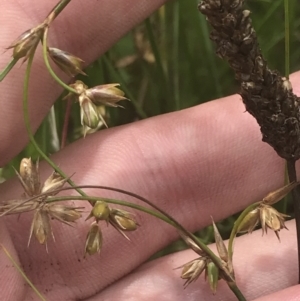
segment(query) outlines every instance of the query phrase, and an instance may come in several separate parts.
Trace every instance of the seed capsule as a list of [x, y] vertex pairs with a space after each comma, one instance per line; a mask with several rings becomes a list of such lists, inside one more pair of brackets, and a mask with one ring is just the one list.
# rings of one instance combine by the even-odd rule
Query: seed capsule
[[48, 48], [48, 53], [51, 58], [61, 70], [62, 70], [68, 75], [73, 77], [77, 75], [79, 73], [85, 75], [86, 75], [82, 70], [82, 66], [84, 62], [83, 60], [78, 57], [77, 57], [66, 51], [61, 50], [56, 48]]
[[85, 255], [87, 254], [92, 255], [96, 253], [100, 253], [102, 245], [102, 234], [101, 230], [96, 222], [95, 222], [93, 223], [92, 223], [86, 239], [85, 250]]

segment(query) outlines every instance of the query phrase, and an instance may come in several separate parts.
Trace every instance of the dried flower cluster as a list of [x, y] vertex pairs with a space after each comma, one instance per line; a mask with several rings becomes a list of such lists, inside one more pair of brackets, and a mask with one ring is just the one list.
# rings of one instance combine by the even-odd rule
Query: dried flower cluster
[[[30, 211], [34, 211], [30, 232], [28, 245], [33, 235], [40, 244], [46, 244], [50, 235], [54, 238], [51, 226], [51, 218], [70, 226], [75, 222], [82, 217], [84, 207], [78, 207], [55, 202], [51, 202], [51, 197], [55, 196], [63, 187], [67, 181], [67, 179], [62, 178], [58, 173], [54, 172], [47, 178], [43, 185], [40, 183], [39, 162], [33, 163], [31, 158], [24, 158], [21, 162], [19, 172], [16, 173], [24, 190], [23, 198], [18, 200], [14, 200], [2, 202], [0, 206], [0, 210], [1, 216], [12, 214], [18, 214]], [[85, 246], [85, 254], [91, 255], [100, 252], [102, 244], [102, 233], [99, 225], [99, 221], [105, 221], [112, 226], [126, 238], [129, 239], [123, 231], [133, 231], [137, 229], [138, 224], [129, 212], [120, 209], [110, 208], [103, 198], [103, 200], [99, 200], [94, 205], [87, 219], [94, 218], [87, 235]]]
[[87, 219], [94, 218], [89, 230], [86, 241], [85, 250], [86, 254], [92, 255], [100, 252], [102, 244], [102, 236], [101, 229], [98, 224], [99, 221], [105, 221], [112, 226], [127, 239], [129, 240], [128, 236], [123, 231], [136, 231], [138, 224], [130, 213], [124, 210], [111, 208], [107, 204], [104, 199], [96, 202], [93, 207]]
[[205, 279], [207, 279], [210, 287], [214, 295], [217, 290], [218, 280], [223, 279], [226, 281], [234, 282], [234, 274], [232, 262], [228, 253], [227, 248], [214, 222], [213, 223], [213, 227], [215, 240], [219, 256], [219, 260], [222, 267], [222, 271], [205, 252], [188, 237], [184, 233], [179, 233], [189, 247], [197, 253], [200, 257], [193, 260], [178, 268], [182, 268], [181, 278], [185, 280], [184, 286], [187, 287], [191, 283], [198, 279], [204, 270], [205, 272]]
[[[115, 107], [122, 107], [116, 103], [122, 100], [129, 100], [124, 96], [124, 92], [118, 88], [119, 84], [115, 83], [101, 85], [89, 88], [81, 81], [79, 80], [69, 86], [76, 91], [76, 95], [70, 92], [65, 98], [73, 98], [78, 101], [80, 106], [81, 121], [84, 137], [87, 133], [91, 133], [98, 129], [103, 125], [107, 126], [103, 116], [105, 112], [104, 106]], [[17, 60], [25, 56], [24, 61], [34, 52], [38, 44], [41, 40], [51, 19], [47, 18], [43, 23], [31, 29], [26, 31], [17, 38], [7, 49], [13, 49], [13, 57]], [[82, 70], [84, 61], [80, 58], [66, 51], [57, 48], [47, 47], [47, 52], [50, 57], [57, 66], [68, 75], [73, 77], [79, 74], [86, 75]]]
[[70, 93], [65, 98], [73, 98], [78, 101], [81, 109], [80, 113], [81, 115], [81, 123], [84, 128], [84, 135], [91, 129], [99, 128], [99, 123], [104, 124], [107, 128], [107, 125], [103, 117], [102, 118], [103, 105], [114, 107], [121, 107], [117, 102], [128, 99], [124, 97], [124, 92], [117, 88], [120, 84], [108, 84], [96, 86], [92, 88], [88, 88], [82, 81], [77, 80], [74, 84], [70, 84], [70, 86], [77, 91], [77, 95]]
[[39, 42], [43, 34], [46, 25], [47, 24], [43, 23], [31, 29], [27, 30], [23, 33], [14, 41], [12, 43], [7, 49], [13, 49], [13, 57], [18, 60], [24, 57], [24, 58], [23, 62], [27, 60], [29, 56], [33, 53]]
[[22, 200], [14, 200], [6, 202], [0, 206], [1, 216], [9, 214], [22, 213], [34, 210], [34, 216], [32, 221], [28, 245], [33, 234], [41, 244], [46, 244], [49, 235], [53, 235], [51, 228], [50, 219], [55, 219], [68, 225], [74, 222], [81, 217], [83, 207], [76, 207], [54, 203], [47, 203], [48, 198], [57, 194], [59, 190], [63, 187], [67, 180], [62, 178], [59, 174], [53, 172], [44, 183], [42, 186], [40, 182], [39, 168], [38, 161], [35, 165], [30, 158], [25, 158], [21, 161], [19, 173], [16, 171], [18, 178], [24, 189], [24, 195]]
[[235, 72], [236, 79], [241, 83], [241, 95], [247, 111], [254, 116], [260, 126], [264, 141], [270, 144], [276, 151], [278, 155], [286, 159], [292, 159], [296, 160], [300, 158], [300, 123], [299, 98], [292, 93], [292, 87], [290, 83], [287, 79], [281, 77], [277, 71], [273, 71], [269, 69], [259, 47], [255, 30], [252, 27], [249, 10], [243, 10], [244, 0], [202, 0], [198, 7], [200, 12], [204, 14], [211, 25], [213, 29], [210, 36], [217, 46], [216, 54], [220, 57], [227, 60], [230, 66]]
[[257, 207], [248, 213], [244, 218], [238, 228], [238, 232], [241, 233], [245, 232], [252, 233], [255, 228], [260, 224], [261, 224], [263, 234], [266, 233], [268, 228], [274, 231], [278, 239], [280, 240], [279, 233], [280, 229], [287, 229], [284, 223], [285, 219], [290, 216], [280, 213], [277, 210], [271, 206], [279, 201], [284, 197], [297, 186], [299, 185], [299, 182], [293, 182], [275, 191], [270, 193], [259, 203]]

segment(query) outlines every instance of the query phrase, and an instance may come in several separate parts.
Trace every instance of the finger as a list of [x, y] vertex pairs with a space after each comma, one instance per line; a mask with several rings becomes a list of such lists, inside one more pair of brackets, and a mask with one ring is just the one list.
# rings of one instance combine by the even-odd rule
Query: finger
[[[248, 114], [244, 113], [244, 108], [238, 96], [234, 96], [212, 102], [190, 109], [149, 119], [132, 124], [97, 133], [75, 143], [54, 156], [55, 162], [70, 175], [75, 172], [74, 181], [78, 184], [106, 185], [121, 188], [143, 195], [157, 204], [180, 221], [184, 226], [191, 230], [196, 230], [211, 223], [210, 216], [218, 220], [239, 211], [252, 202], [261, 200], [267, 193], [283, 185], [284, 177], [284, 163], [267, 144], [261, 142], [261, 135], [254, 119]], [[32, 245], [30, 249], [32, 253], [24, 252], [28, 237], [23, 232], [30, 223], [30, 217], [25, 217], [17, 224], [10, 220], [12, 236], [18, 245], [25, 269], [34, 279], [35, 283], [53, 288], [52, 293], [57, 293], [62, 282], [73, 297], [86, 297], [94, 293], [130, 271], [159, 249], [174, 239], [178, 235], [171, 227], [150, 217], [137, 213], [141, 226], [139, 230], [132, 234], [130, 243], [123, 240], [121, 236], [112, 229], [103, 226], [104, 238], [104, 247], [100, 258], [96, 256], [84, 261], [78, 261], [82, 256], [88, 224], [82, 225], [77, 229], [71, 229], [63, 226], [55, 227], [56, 245], [49, 244], [51, 258], [59, 259], [60, 266], [54, 269], [52, 261], [46, 262], [39, 246]], [[4, 199], [11, 199], [20, 195], [15, 181], [2, 186], [1, 194]], [[83, 278], [89, 278], [88, 274], [97, 275], [84, 284], [87, 291], [79, 291]], [[106, 193], [93, 190], [89, 194], [106, 196]], [[41, 267], [45, 270], [43, 280], [38, 276]], [[43, 179], [51, 171], [43, 170]], [[113, 197], [121, 198], [114, 193]]]
[[[107, 1], [103, 0], [99, 1], [95, 0], [91, 1], [73, 0], [65, 9], [51, 27], [50, 32], [50, 45], [66, 50], [79, 56], [89, 64], [104, 52], [125, 33], [165, 2], [164, 0], [157, 0], [149, 1], [145, 0], [137, 1], [132, 0], [128, 1], [116, 0]], [[19, 63], [1, 83], [0, 87], [2, 103], [0, 114], [1, 125], [0, 132], [0, 166], [4, 165], [22, 149], [28, 140], [25, 130], [22, 108], [22, 94], [25, 64], [18, 68]], [[0, 11], [6, 11], [0, 17], [0, 24], [5, 25], [0, 28], [0, 49], [4, 49], [10, 45], [14, 39], [27, 30], [42, 22], [57, 1], [43, 1], [43, 5], [37, 0], [30, 2], [24, 0], [20, 1], [0, 1]], [[36, 129], [57, 97], [63, 90], [49, 77], [43, 62], [40, 49], [38, 49], [30, 84], [30, 118], [32, 126]], [[0, 70], [10, 61], [11, 50], [0, 56]], [[15, 139], [16, 135], [20, 139]]]
[[[281, 240], [280, 244], [274, 233], [262, 236], [261, 230], [257, 230], [251, 235], [245, 235], [236, 239], [234, 253], [234, 265], [237, 284], [243, 294], [247, 300], [251, 300], [256, 299], [260, 301], [270, 300], [274, 301], [289, 300], [299, 300], [299, 294], [300, 290], [299, 285], [281, 292], [279, 291], [296, 284], [298, 272], [297, 265], [296, 237], [294, 221], [287, 224], [290, 231], [280, 231]], [[197, 300], [209, 301], [213, 298], [217, 300], [228, 301], [235, 300], [233, 293], [224, 281], [220, 279], [216, 295], [217, 296], [213, 296], [208, 284], [204, 279], [204, 275], [184, 289], [183, 286], [184, 281], [180, 277], [181, 270], [176, 268], [200, 256], [189, 250], [188, 251], [178, 252], [143, 265], [139, 269], [122, 280], [111, 286], [98, 295], [87, 300], [90, 301], [107, 300], [105, 299], [118, 300], [143, 301], [158, 300], [162, 301], [169, 300], [179, 301], [182, 300], [190, 301]], [[214, 244], [212, 248], [216, 252]]]
[[1, 300], [5, 301], [14, 300], [19, 301], [23, 300], [27, 292], [27, 289], [24, 285], [24, 281], [21, 275], [17, 272], [16, 268], [5, 253], [3, 249], [4, 248], [8, 251], [10, 256], [19, 264], [18, 256], [14, 247], [13, 243], [5, 225], [2, 220], [0, 223], [0, 271], [1, 269], [0, 278], [0, 282]]
[[299, 285], [295, 285], [295, 286], [290, 287], [269, 295], [255, 299], [255, 301], [277, 301], [285, 300], [294, 301], [298, 301], [300, 300], [300, 296], [299, 291], [300, 293], [300, 287]]

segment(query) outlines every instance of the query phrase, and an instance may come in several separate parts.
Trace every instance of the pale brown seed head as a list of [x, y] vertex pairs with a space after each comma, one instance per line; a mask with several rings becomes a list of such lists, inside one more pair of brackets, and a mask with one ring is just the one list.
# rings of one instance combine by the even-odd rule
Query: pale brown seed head
[[76, 83], [70, 84], [70, 88], [71, 87], [75, 90], [76, 90], [77, 93], [80, 94], [84, 93], [88, 88], [89, 87], [82, 82], [83, 81], [77, 80], [74, 82]]
[[98, 127], [98, 125], [101, 120], [96, 105], [85, 95], [83, 94], [79, 96], [80, 111], [81, 117], [81, 124], [88, 127], [93, 129]]
[[109, 218], [109, 222], [116, 228], [117, 228], [122, 231], [133, 231], [137, 229], [138, 224], [133, 218], [132, 214], [124, 210], [118, 209], [111, 209], [110, 212]]
[[181, 274], [181, 278], [186, 280], [186, 282], [184, 284], [185, 288], [187, 286], [191, 283], [198, 279], [198, 278], [204, 270], [206, 267], [207, 263], [207, 259], [205, 257], [201, 257], [187, 263], [180, 267], [183, 267]]
[[240, 224], [237, 231], [239, 233], [243, 233], [245, 232], [252, 233], [255, 228], [258, 224], [260, 219], [260, 210], [257, 208], [255, 208], [255, 209], [249, 212], [244, 218]]
[[19, 59], [23, 57], [25, 57], [24, 61], [25, 60], [26, 60], [32, 52], [35, 49], [41, 38], [45, 27], [41, 24], [34, 28], [28, 30], [22, 33], [7, 49], [9, 49], [13, 48], [13, 56], [15, 59]]
[[53, 234], [52, 233], [50, 222], [50, 219], [48, 213], [41, 207], [35, 211], [31, 227], [29, 240], [28, 245], [29, 245], [31, 238], [32, 234], [34, 234], [34, 235], [40, 244], [46, 244], [49, 234]]
[[299, 182], [292, 182], [270, 193], [263, 199], [263, 203], [268, 205], [272, 205], [276, 203], [286, 196], [289, 192], [293, 190], [295, 187], [299, 185]]
[[0, 213], [3, 217], [5, 215], [16, 214], [31, 211], [35, 209], [39, 206], [39, 203], [38, 202], [34, 200], [30, 201], [27, 201], [23, 199], [21, 200], [10, 200], [5, 202], [1, 202], [0, 209]]
[[93, 222], [90, 227], [90, 229], [87, 235], [85, 246], [85, 255], [87, 254], [92, 255], [96, 253], [100, 253], [102, 245], [102, 234], [101, 230], [96, 222]]
[[48, 48], [48, 53], [51, 58], [61, 70], [62, 70], [68, 75], [73, 77], [77, 75], [79, 73], [85, 75], [86, 75], [82, 70], [82, 66], [84, 62], [83, 60], [78, 57], [75, 56], [68, 52], [55, 48]]
[[105, 105], [113, 107], [119, 107], [116, 103], [122, 100], [128, 100], [126, 99], [128, 98], [124, 97], [124, 92], [118, 88], [116, 88], [120, 85], [116, 83], [112, 84], [108, 84], [96, 86], [92, 88], [86, 90], [86, 95], [97, 105]]
[[51, 194], [50, 192], [61, 189], [65, 184], [65, 183], [69, 180], [62, 177], [61, 176], [61, 175], [54, 171], [47, 179], [44, 183], [44, 184], [41, 191], [43, 193], [49, 193], [49, 195], [54, 195], [58, 193], [58, 192], [53, 193]]
[[20, 173], [17, 173], [19, 179], [25, 191], [28, 196], [34, 196], [40, 194], [41, 190], [41, 186], [40, 182], [39, 171], [38, 160], [35, 165], [30, 158], [24, 158], [21, 160], [20, 167]]
[[284, 223], [286, 217], [290, 217], [289, 216], [278, 212], [275, 208], [271, 207], [272, 206], [262, 204], [260, 208], [260, 220], [263, 232], [263, 233], [267, 233], [267, 229], [269, 228], [274, 231], [279, 240], [279, 231], [284, 228], [287, 229]]
[[215, 241], [217, 248], [219, 254], [221, 259], [222, 259], [226, 262], [228, 262], [229, 257], [228, 256], [228, 252], [223, 240], [213, 220], [212, 219], [214, 232]]
[[81, 214], [84, 207], [74, 207], [61, 204], [48, 204], [44, 206], [46, 207], [45, 208], [51, 217], [62, 222], [67, 224], [70, 225], [70, 223], [74, 222], [79, 219], [82, 215]]

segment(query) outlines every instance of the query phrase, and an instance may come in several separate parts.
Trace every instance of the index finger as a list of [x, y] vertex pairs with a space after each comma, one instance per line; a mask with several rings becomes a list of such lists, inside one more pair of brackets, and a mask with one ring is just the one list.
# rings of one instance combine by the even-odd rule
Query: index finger
[[[51, 26], [50, 35], [51, 45], [73, 53], [89, 63], [98, 57], [123, 35], [166, 1], [164, 0], [140, 1], [130, 0], [126, 1], [118, 0], [105, 1], [105, 0], [96, 1], [73, 0]], [[25, 66], [19, 67], [19, 62], [0, 85], [1, 104], [0, 117], [1, 122], [0, 133], [0, 166], [4, 165], [22, 149], [28, 140], [24, 125], [22, 107], [22, 92]], [[6, 12], [0, 15], [0, 49], [6, 48], [23, 32], [42, 22], [57, 1], [42, 1], [34, 0], [29, 2], [25, 0], [15, 1], [6, 0], [0, 2], [0, 12]], [[34, 130], [38, 127], [56, 98], [63, 91], [49, 76], [44, 65], [40, 50], [37, 53], [31, 77], [29, 103], [31, 123]], [[10, 60], [11, 52], [7, 52], [0, 56], [0, 65], [1, 71]]]

